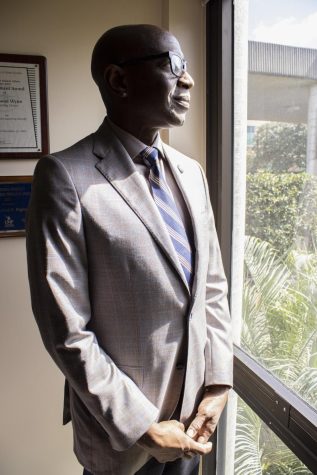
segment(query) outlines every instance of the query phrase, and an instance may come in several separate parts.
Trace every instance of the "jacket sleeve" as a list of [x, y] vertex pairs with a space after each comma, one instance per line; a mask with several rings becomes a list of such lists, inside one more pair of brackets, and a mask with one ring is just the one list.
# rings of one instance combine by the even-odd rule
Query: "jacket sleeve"
[[95, 334], [86, 328], [91, 312], [88, 271], [89, 263], [87, 256], [84, 225], [80, 202], [74, 185], [68, 172], [60, 160], [52, 155], [40, 160], [35, 171], [27, 222], [27, 249], [28, 269], [33, 312], [46, 348], [73, 388], [91, 413], [98, 421], [108, 435], [113, 448], [119, 451], [129, 448], [143, 435], [158, 416], [158, 410], [144, 395], [129, 377], [118, 368], [109, 356], [98, 344]]
[[232, 327], [227, 298], [227, 282], [223, 267], [222, 259], [215, 225], [212, 207], [210, 201], [209, 192], [206, 178], [202, 169], [201, 170], [204, 182], [206, 197], [208, 220], [208, 240], [209, 242], [208, 267], [206, 283], [206, 297], [205, 304], [207, 328], [207, 339], [205, 351], [205, 386], [216, 385], [225, 385], [232, 386], [233, 382], [233, 358]]

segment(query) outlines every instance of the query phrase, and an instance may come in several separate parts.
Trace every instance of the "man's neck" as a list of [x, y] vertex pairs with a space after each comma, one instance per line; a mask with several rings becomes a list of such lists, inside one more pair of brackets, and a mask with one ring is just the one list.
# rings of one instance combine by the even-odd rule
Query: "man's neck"
[[159, 131], [159, 128], [150, 128], [146, 126], [140, 126], [139, 124], [131, 123], [132, 122], [127, 123], [124, 119], [119, 119], [108, 114], [109, 119], [116, 125], [125, 131], [129, 133], [146, 145], [151, 146], [156, 138]]

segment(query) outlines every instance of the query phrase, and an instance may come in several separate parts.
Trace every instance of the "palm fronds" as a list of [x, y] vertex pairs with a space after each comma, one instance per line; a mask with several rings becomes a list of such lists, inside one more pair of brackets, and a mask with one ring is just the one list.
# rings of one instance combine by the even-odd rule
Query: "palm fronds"
[[[241, 346], [260, 363], [279, 378], [289, 387], [304, 398], [311, 405], [317, 407], [317, 254], [291, 251], [282, 259], [270, 244], [254, 237], [247, 237], [245, 243], [245, 265]], [[236, 435], [236, 448], [235, 475], [268, 475], [307, 474], [311, 473], [295, 456], [252, 411], [246, 404], [240, 401], [239, 405]]]

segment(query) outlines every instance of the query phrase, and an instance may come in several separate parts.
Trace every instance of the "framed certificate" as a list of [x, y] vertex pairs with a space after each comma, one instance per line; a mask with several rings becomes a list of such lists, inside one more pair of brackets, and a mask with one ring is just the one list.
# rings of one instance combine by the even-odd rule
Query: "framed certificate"
[[37, 158], [48, 153], [48, 130], [47, 107], [46, 78], [46, 58], [41, 56], [0, 54], [0, 158]]
[[31, 193], [32, 176], [5, 176], [7, 177], [0, 176], [0, 237], [24, 236], [25, 234], [26, 213], [28, 206]]

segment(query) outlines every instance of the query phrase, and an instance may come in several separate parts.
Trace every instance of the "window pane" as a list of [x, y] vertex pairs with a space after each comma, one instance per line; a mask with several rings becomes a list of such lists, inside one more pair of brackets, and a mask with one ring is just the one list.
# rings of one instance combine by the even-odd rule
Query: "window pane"
[[236, 339], [243, 348], [313, 406], [317, 407], [317, 141], [317, 3], [309, 0], [236, 0], [236, 9], [240, 11], [235, 20], [235, 77], [234, 150], [235, 168], [233, 254], [232, 308], [236, 322]]
[[242, 399], [238, 398], [237, 422], [235, 444], [235, 451], [234, 474], [237, 475], [296, 475], [304, 475], [312, 473], [288, 448], [273, 432], [255, 413]]

